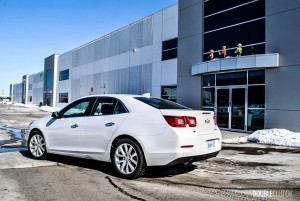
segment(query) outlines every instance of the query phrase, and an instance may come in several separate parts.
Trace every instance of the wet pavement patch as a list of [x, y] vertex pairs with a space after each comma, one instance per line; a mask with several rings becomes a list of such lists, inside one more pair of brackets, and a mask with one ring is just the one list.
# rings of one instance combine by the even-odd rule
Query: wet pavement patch
[[0, 153], [13, 152], [24, 152], [28, 151], [28, 149], [24, 147], [20, 147], [22, 148], [0, 148]]
[[25, 134], [21, 132], [21, 129], [19, 129], [7, 127], [4, 125], [0, 125], [0, 129], [3, 130], [8, 131], [6, 132], [10, 135], [11, 139], [5, 140], [0, 140], [0, 148], [2, 153], [8, 151], [4, 151], [2, 150], [14, 149], [18, 149], [26, 147], [26, 141]]
[[300, 149], [286, 148], [281, 148], [265, 147], [267, 148], [259, 147], [261, 148], [253, 147], [243, 147], [233, 146], [230, 146], [226, 147], [222, 147], [222, 150], [227, 150], [240, 151], [239, 155], [240, 154], [253, 155], [258, 155], [269, 154], [270, 152], [285, 153], [299, 153], [300, 151]]
[[255, 167], [260, 166], [258, 167], [267, 166], [284, 166], [280, 164], [271, 163], [267, 163], [253, 162], [247, 162], [231, 160], [223, 159], [216, 159], [212, 161], [214, 162], [214, 163], [222, 165], [235, 165], [247, 167]]

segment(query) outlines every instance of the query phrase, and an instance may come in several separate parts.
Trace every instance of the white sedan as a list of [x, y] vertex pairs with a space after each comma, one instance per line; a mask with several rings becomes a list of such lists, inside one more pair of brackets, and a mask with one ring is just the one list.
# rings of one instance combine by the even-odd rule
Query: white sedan
[[120, 177], [129, 179], [133, 179], [143, 175], [145, 171], [146, 166], [153, 166], [170, 165], [188, 163], [213, 157], [217, 155], [221, 148], [221, 134], [215, 120], [214, 113], [210, 111], [193, 110], [173, 102], [161, 99], [135, 95], [96, 95], [84, 97], [74, 101], [58, 112], [54, 112], [51, 116], [47, 116], [31, 123], [26, 134], [28, 141], [28, 150], [31, 156], [35, 159], [44, 159], [48, 153], [50, 153], [112, 162], [113, 166]]

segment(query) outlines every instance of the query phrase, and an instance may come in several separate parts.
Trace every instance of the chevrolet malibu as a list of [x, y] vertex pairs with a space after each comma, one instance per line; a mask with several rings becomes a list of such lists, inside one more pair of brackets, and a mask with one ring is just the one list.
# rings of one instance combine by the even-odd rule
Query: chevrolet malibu
[[210, 111], [193, 110], [173, 102], [157, 98], [153, 98], [136, 95], [97, 95], [84, 97], [74, 101], [58, 112], [54, 112], [51, 116], [47, 116], [31, 123], [26, 134], [28, 141], [28, 150], [33, 159], [44, 159], [48, 153], [50, 153], [97, 160], [111, 162], [117, 173], [120, 177], [128, 179], [133, 179], [144, 175], [146, 166], [157, 166], [190, 163], [216, 156], [219, 152], [221, 148], [221, 134], [215, 120], [214, 113]]

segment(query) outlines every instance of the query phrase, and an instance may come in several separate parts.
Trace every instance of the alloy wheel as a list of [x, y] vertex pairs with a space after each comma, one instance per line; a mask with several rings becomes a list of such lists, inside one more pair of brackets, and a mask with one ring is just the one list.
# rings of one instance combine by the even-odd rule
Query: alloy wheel
[[133, 173], [137, 167], [138, 165], [138, 156], [136, 151], [134, 147], [131, 145], [127, 143], [122, 143], [124, 144], [119, 145], [116, 150], [115, 153], [115, 160], [116, 166], [120, 172], [127, 175]]
[[45, 140], [43, 136], [39, 134], [36, 134], [32, 136], [29, 143], [29, 147], [30, 151], [33, 156], [38, 158], [42, 156], [46, 151], [46, 147]]

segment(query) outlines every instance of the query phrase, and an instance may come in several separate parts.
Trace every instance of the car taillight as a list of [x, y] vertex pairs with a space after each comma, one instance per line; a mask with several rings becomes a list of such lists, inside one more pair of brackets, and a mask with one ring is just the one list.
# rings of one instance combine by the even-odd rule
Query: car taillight
[[190, 128], [191, 127], [196, 127], [197, 123], [196, 118], [194, 117], [185, 117], [186, 119], [186, 121]]
[[213, 117], [214, 121], [214, 124], [217, 125], [217, 121], [215, 116]]
[[196, 127], [197, 123], [197, 122], [195, 117], [183, 116], [164, 116], [165, 120], [167, 121], [170, 126], [175, 127], [187, 127], [185, 126], [189, 125], [189, 127]]

